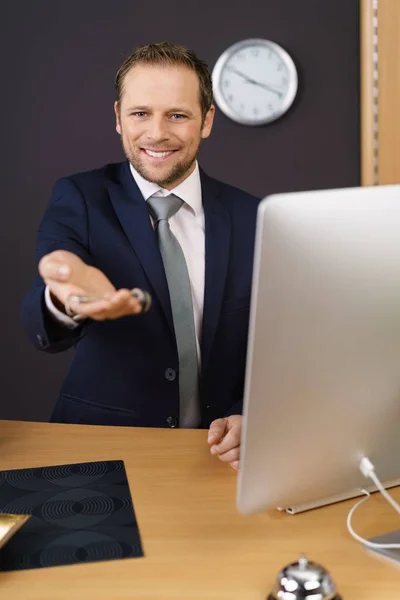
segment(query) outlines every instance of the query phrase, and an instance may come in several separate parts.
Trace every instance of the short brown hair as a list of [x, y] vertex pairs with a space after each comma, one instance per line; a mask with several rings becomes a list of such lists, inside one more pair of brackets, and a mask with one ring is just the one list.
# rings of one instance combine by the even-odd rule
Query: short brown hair
[[204, 119], [211, 106], [213, 101], [212, 80], [207, 63], [199, 59], [195, 53], [184, 46], [177, 45], [167, 42], [161, 42], [147, 45], [136, 49], [131, 55], [127, 57], [119, 69], [117, 73], [115, 81], [116, 93], [116, 100], [119, 105], [123, 94], [124, 80], [128, 72], [134, 66], [138, 63], [156, 65], [182, 65], [196, 72], [199, 80], [200, 96], [200, 102], [203, 119]]

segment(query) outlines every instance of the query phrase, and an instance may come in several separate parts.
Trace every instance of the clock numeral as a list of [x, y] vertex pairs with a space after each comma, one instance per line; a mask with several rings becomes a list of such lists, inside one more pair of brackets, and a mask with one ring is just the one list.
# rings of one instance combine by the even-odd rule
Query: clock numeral
[[256, 107], [254, 107], [252, 111], [255, 116], [257, 116], [259, 113], [259, 109]]
[[251, 53], [252, 55], [257, 57], [258, 55], [259, 57], [259, 52], [260, 52], [258, 48], [255, 48], [251, 50]]
[[234, 98], [233, 94], [231, 94], [228, 96], [228, 100], [231, 102], [232, 102]]
[[281, 81], [282, 86], [283, 85], [285, 85], [289, 82], [288, 81], [287, 77], [283, 77]]
[[279, 63], [277, 69], [278, 71], [282, 71], [283, 67], [283, 64], [281, 63]]
[[239, 112], [243, 112], [245, 108], [245, 105], [244, 104], [240, 104], [239, 110], [241, 111]]
[[268, 57], [267, 57], [269, 61], [272, 57], [272, 52], [270, 51], [269, 50]]
[[223, 84], [225, 88], [229, 87], [230, 83], [230, 81], [229, 80], [225, 80], [224, 79]]
[[245, 60], [246, 56], [242, 53], [238, 53], [236, 56], [236, 58], [238, 61], [242, 61]]
[[267, 107], [271, 113], [273, 110], [273, 106], [270, 102], [267, 106]]

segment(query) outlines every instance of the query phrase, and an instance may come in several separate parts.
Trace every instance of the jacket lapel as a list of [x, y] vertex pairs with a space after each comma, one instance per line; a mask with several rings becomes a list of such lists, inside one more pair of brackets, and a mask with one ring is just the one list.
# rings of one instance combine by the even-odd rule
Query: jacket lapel
[[[230, 221], [229, 214], [219, 198], [220, 190], [217, 182], [200, 170], [203, 203], [205, 218], [205, 283], [201, 349], [202, 353], [202, 372], [205, 370], [212, 346], [219, 318], [223, 296], [229, 256], [230, 238]], [[173, 335], [174, 331], [168, 288], [161, 256], [149, 216], [146, 203], [129, 169], [129, 162], [120, 164], [118, 181], [110, 182], [107, 187], [112, 204], [123, 229], [129, 240], [150, 282], [153, 291], [161, 306]]]
[[202, 334], [202, 371], [205, 371], [210, 354], [219, 318], [224, 291], [229, 256], [230, 240], [230, 222], [229, 213], [220, 200], [220, 189], [217, 182], [207, 176], [204, 172], [200, 171], [201, 175], [202, 195], [205, 218], [205, 289]]
[[123, 229], [129, 240], [150, 282], [153, 292], [156, 296], [166, 317], [172, 333], [174, 333], [169, 294], [166, 278], [161, 256], [149, 215], [146, 203], [129, 169], [129, 162], [120, 164], [119, 181], [109, 183], [107, 187], [112, 204]]

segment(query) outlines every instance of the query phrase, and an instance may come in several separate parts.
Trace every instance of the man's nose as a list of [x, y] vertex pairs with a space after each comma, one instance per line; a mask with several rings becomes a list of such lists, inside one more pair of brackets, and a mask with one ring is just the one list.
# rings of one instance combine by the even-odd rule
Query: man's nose
[[153, 117], [148, 121], [148, 125], [146, 133], [147, 138], [155, 143], [159, 143], [168, 139], [170, 135], [168, 125], [162, 117]]

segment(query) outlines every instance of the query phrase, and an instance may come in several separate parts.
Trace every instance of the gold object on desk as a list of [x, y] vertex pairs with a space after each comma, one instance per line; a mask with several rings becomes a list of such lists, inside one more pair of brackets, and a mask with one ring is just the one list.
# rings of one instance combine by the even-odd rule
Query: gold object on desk
[[30, 519], [31, 515], [21, 515], [4, 513], [0, 513], [0, 550], [19, 529]]

